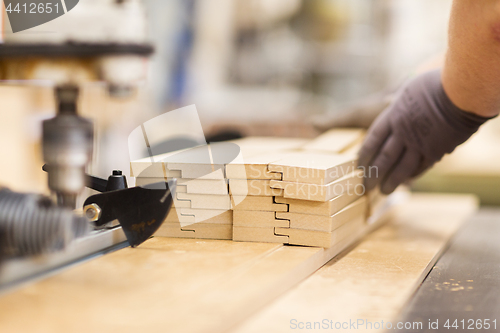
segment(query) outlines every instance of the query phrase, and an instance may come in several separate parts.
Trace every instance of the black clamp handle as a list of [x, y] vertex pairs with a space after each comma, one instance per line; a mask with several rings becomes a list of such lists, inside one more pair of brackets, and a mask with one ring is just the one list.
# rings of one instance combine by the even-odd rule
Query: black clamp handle
[[[107, 180], [96, 177], [90, 175], [86, 175], [86, 186], [102, 193], [91, 196], [85, 201], [83, 209], [86, 216], [97, 228], [117, 219], [125, 234], [130, 245], [134, 247], [140, 244], [152, 236], [160, 227], [164, 221], [172, 206], [176, 187], [176, 180], [174, 179], [167, 182], [161, 182], [139, 187], [128, 188], [126, 178], [120, 170], [114, 170]], [[42, 169], [47, 172], [47, 166], [43, 165]]]

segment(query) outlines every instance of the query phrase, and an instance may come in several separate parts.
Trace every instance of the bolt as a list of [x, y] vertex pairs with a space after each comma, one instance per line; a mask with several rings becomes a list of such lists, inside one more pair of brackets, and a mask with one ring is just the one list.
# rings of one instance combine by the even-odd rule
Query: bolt
[[96, 204], [92, 203], [92, 204], [85, 206], [84, 209], [85, 216], [92, 222], [95, 222], [99, 220], [101, 216], [101, 208]]

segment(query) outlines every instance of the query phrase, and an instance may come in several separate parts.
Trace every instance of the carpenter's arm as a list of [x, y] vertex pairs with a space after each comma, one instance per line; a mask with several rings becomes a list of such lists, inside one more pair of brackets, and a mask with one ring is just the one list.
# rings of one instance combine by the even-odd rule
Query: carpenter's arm
[[449, 46], [446, 56], [445, 64], [442, 73], [442, 83], [447, 94], [456, 106], [464, 110], [486, 117], [497, 115], [500, 111], [500, 0], [454, 0], [451, 14], [449, 32]]

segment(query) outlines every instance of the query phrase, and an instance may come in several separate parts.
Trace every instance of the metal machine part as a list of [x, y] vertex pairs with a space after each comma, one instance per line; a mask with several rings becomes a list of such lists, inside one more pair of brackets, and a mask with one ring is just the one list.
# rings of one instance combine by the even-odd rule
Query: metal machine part
[[98, 180], [101, 187], [106, 192], [89, 197], [84, 204], [84, 216], [77, 216], [69, 209], [57, 206], [47, 197], [41, 195], [16, 193], [6, 189], [0, 189], [0, 258], [31, 255], [36, 255], [58, 250], [64, 250], [69, 243], [75, 239], [88, 234], [92, 223], [95, 229], [107, 228], [111, 222], [117, 220], [124, 232], [130, 245], [137, 246], [152, 236], [161, 225], [172, 207], [177, 181], [161, 182], [142, 187], [126, 188], [126, 180], [119, 170], [114, 170], [108, 181], [83, 174], [89, 183]]
[[130, 94], [137, 83], [144, 80], [146, 76], [146, 68], [143, 61], [154, 51], [147, 39], [147, 26], [146, 15], [142, 0], [117, 1], [113, 0], [94, 0], [74, 1], [68, 11], [36, 25], [29, 24], [38, 20], [31, 14], [24, 15], [15, 11], [2, 13], [12, 19], [3, 18], [4, 44], [0, 45], [0, 80], [48, 80], [57, 85], [81, 85], [89, 82], [102, 81], [108, 84], [110, 95], [120, 97]]
[[111, 191], [124, 189], [128, 188], [128, 186], [126, 178], [123, 174], [121, 170], [113, 170], [112, 175], [109, 176], [107, 181], [103, 179], [88, 175], [87, 174], [87, 179], [86, 186], [99, 192], [107, 192]]
[[[137, 86], [145, 80], [147, 72], [146, 59], [154, 51], [147, 39], [145, 14], [142, 0], [90, 0], [82, 1], [72, 0], [70, 8], [66, 0], [66, 11], [58, 17], [37, 26], [27, 27], [11, 27], [7, 18], [3, 20], [4, 39], [0, 41], [0, 80], [12, 81], [16, 84], [24, 82], [28, 85], [37, 83], [32, 81], [50, 82], [55, 88], [58, 107], [57, 115], [43, 123], [43, 153], [46, 164], [45, 170], [49, 173], [49, 187], [57, 196], [60, 207], [53, 205], [45, 197], [43, 206], [38, 204], [17, 203], [15, 213], [9, 209], [11, 202], [0, 205], [0, 218], [14, 216], [24, 238], [15, 238], [8, 228], [0, 227], [0, 247], [4, 249], [8, 243], [11, 252], [29, 253], [18, 240], [23, 239], [40, 245], [32, 249], [51, 248], [52, 240], [57, 235], [60, 224], [71, 223], [62, 221], [77, 219], [88, 228], [102, 219], [111, 210], [117, 220], [124, 223], [123, 229], [133, 233], [127, 235], [131, 244], [136, 245], [150, 236], [163, 221], [171, 206], [173, 200], [170, 193], [176, 184], [163, 185], [163, 190], [153, 191], [127, 188], [125, 176], [116, 173], [107, 181], [86, 175], [84, 171], [91, 158], [93, 133], [92, 122], [77, 115], [78, 89], [88, 83], [101, 82], [106, 83], [110, 97], [118, 98], [128, 97], [134, 93]], [[67, 250], [36, 258], [8, 256], [0, 268], [0, 285], [29, 277], [61, 266], [106, 249], [127, 244], [121, 227], [107, 222], [85, 237], [77, 239]], [[147, 234], [140, 228], [135, 231], [143, 236], [135, 237], [131, 227], [135, 221], [126, 219], [105, 203], [113, 197], [111, 190], [117, 190], [117, 197], [127, 199], [132, 218], [147, 218], [141, 210], [158, 210], [156, 223], [148, 227]], [[68, 208], [74, 209], [77, 196], [85, 186], [98, 189], [105, 198], [98, 199], [86, 212], [91, 217], [92, 223], [85, 217], [76, 217]], [[141, 208], [142, 201], [136, 197], [139, 193], [155, 200], [145, 208]], [[156, 200], [156, 194], [165, 200]], [[75, 238], [67, 237], [67, 243]], [[0, 15], [9, 15], [5, 10]]]
[[[118, 169], [106, 180], [86, 175], [87, 186], [105, 192], [88, 198], [84, 207], [84, 217], [77, 216], [68, 209], [55, 206], [49, 198], [38, 195], [13, 193], [5, 189], [0, 190], [0, 290], [8, 288], [28, 279], [46, 274], [65, 265], [87, 258], [131, 245], [135, 247], [150, 238], [162, 224], [171, 208], [175, 194], [176, 181], [162, 182], [142, 187], [127, 188], [126, 179]], [[35, 258], [30, 254], [41, 254]]]
[[38, 25], [31, 25], [34, 13], [24, 16], [14, 11], [9, 12], [3, 11], [3, 15], [8, 16], [13, 20], [3, 20], [4, 41], [0, 45], [0, 80], [26, 81], [27, 85], [32, 80], [48, 81], [55, 85], [58, 108], [57, 116], [43, 123], [43, 153], [49, 174], [49, 188], [57, 195], [58, 203], [64, 206], [74, 208], [77, 196], [85, 185], [84, 169], [91, 159], [93, 130], [91, 122], [78, 116], [76, 107], [79, 87], [92, 82], [105, 82], [111, 97], [122, 98], [132, 95], [137, 85], [145, 79], [147, 72], [145, 60], [154, 50], [147, 40], [146, 25], [146, 17], [141, 0], [118, 1], [114, 0], [88, 0], [79, 2], [74, 0], [66, 10], [46, 21], [40, 21]]
[[110, 191], [92, 196], [87, 199], [84, 204], [84, 211], [87, 217], [92, 220], [96, 228], [102, 227], [117, 219], [125, 234], [130, 245], [134, 247], [145, 241], [157, 231], [164, 221], [172, 206], [176, 187], [176, 179], [166, 182], [160, 182], [141, 187]]
[[[110, 229], [117, 226], [121, 226], [130, 245], [134, 247], [142, 243], [154, 234], [162, 224], [171, 208], [175, 194], [176, 184], [176, 179], [165, 182], [160, 182], [140, 187], [128, 188], [126, 179], [121, 170], [114, 170], [107, 180], [84, 174], [86, 186], [102, 193], [90, 197], [84, 202], [83, 212], [86, 217], [93, 225], [96, 230]], [[46, 164], [42, 169], [47, 172]]]
[[87, 164], [91, 159], [93, 142], [93, 123], [77, 115], [78, 88], [73, 86], [64, 86], [56, 88], [56, 96], [58, 103], [58, 112], [55, 118], [44, 121], [43, 126], [43, 156], [47, 166], [49, 187], [57, 196], [59, 204], [73, 209], [75, 208], [77, 195], [83, 190], [86, 182], [85, 168]]
[[84, 217], [77, 216], [69, 209], [55, 206], [50, 199], [41, 195], [17, 193], [4, 188], [0, 190], [0, 233], [2, 237], [0, 241], [0, 251], [4, 257], [35, 255], [62, 250], [75, 239], [87, 235], [90, 229], [88, 220]]

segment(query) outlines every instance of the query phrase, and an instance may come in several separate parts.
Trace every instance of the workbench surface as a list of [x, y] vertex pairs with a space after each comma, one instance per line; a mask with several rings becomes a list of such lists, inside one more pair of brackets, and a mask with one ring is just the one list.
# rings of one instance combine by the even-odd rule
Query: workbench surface
[[275, 332], [294, 331], [292, 322], [312, 322], [325, 319], [341, 321], [357, 318], [375, 321], [394, 319], [433, 265], [450, 238], [477, 206], [475, 198], [470, 196], [414, 195], [396, 208], [393, 220], [368, 235], [350, 251], [339, 256], [311, 276], [330, 256], [341, 248], [324, 250], [320, 248], [276, 245], [272, 244], [163, 238], [155, 237], [136, 249], [126, 248], [68, 269], [38, 282], [23, 286], [0, 297], [0, 332], [220, 332], [231, 330], [238, 332]]

